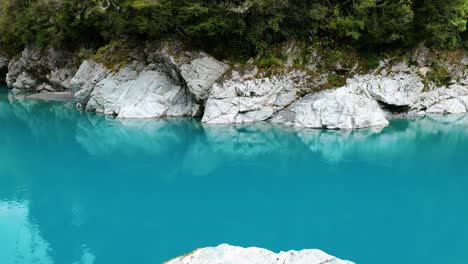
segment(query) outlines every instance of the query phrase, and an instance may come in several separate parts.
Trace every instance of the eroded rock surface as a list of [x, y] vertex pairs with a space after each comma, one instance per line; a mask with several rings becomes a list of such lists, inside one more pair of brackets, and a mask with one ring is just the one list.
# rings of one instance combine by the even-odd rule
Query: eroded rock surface
[[150, 65], [145, 67], [137, 63], [134, 63], [123, 68], [118, 73], [112, 73], [97, 83], [90, 95], [90, 99], [86, 106], [86, 110], [111, 115], [115, 115], [121, 118], [153, 118], [166, 117], [189, 116], [196, 116], [199, 112], [199, 105], [195, 103], [192, 95], [188, 93], [187, 89], [166, 75], [162, 69], [156, 65]]
[[178, 258], [169, 261], [164, 264], [231, 264], [229, 263], [241, 264], [322, 264], [326, 263], [331, 264], [353, 264], [353, 262], [341, 260], [335, 257], [329, 255], [319, 250], [311, 250], [293, 251], [274, 253], [265, 249], [250, 247], [252, 248], [241, 248], [224, 244], [217, 247], [212, 247], [200, 249]]
[[57, 50], [52, 48], [45, 51], [43, 51], [35, 45], [29, 45], [23, 51], [19, 59], [13, 59], [9, 62], [8, 73], [6, 77], [6, 82], [10, 88], [12, 88], [14, 92], [38, 92], [59, 91], [68, 90], [70, 86], [70, 81], [74, 74], [76, 69], [74, 67], [72, 59], [72, 55], [66, 52]]
[[404, 73], [400, 73], [387, 76], [372, 75], [360, 76], [355, 78], [356, 81], [366, 85], [370, 95], [378, 101], [388, 105], [399, 106], [410, 106], [416, 102], [420, 93], [424, 90], [424, 85], [421, 80], [417, 75]]
[[288, 106], [298, 98], [297, 94], [298, 84], [305, 73], [297, 71], [287, 75], [259, 78], [234, 77], [227, 80], [221, 84], [215, 84], [212, 88], [211, 92], [205, 106], [205, 111], [202, 122], [206, 123], [215, 124], [244, 123], [263, 121], [269, 119], [277, 112]]
[[329, 91], [325, 91], [308, 95], [283, 111], [279, 112], [271, 121], [278, 124], [283, 124], [288, 126], [308, 128], [345, 129], [349, 129], [388, 126], [388, 122], [385, 117], [384, 113], [377, 102], [368, 95], [362, 87], [361, 83], [355, 82], [344, 87]]
[[187, 116], [192, 117], [201, 114], [201, 105], [212, 86], [224, 73], [228, 69], [227, 65], [202, 52], [184, 51], [182, 45], [177, 42], [164, 42], [160, 43], [148, 43], [144, 51], [138, 50], [133, 52], [134, 61], [115, 72], [108, 70], [104, 65], [91, 61], [84, 61], [71, 82], [71, 87], [75, 92], [75, 97], [79, 108], [124, 118], [153, 118]]

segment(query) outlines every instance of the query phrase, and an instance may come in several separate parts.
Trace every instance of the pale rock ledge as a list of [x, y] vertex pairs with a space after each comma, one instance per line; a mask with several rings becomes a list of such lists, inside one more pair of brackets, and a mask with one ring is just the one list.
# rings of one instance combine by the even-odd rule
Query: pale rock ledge
[[274, 253], [268, 250], [254, 247], [244, 248], [223, 244], [216, 247], [210, 247], [196, 250], [190, 253], [167, 262], [164, 264], [355, 264], [352, 262], [338, 259], [338, 258], [331, 256], [322, 251], [315, 249], [311, 250], [293, 251]]

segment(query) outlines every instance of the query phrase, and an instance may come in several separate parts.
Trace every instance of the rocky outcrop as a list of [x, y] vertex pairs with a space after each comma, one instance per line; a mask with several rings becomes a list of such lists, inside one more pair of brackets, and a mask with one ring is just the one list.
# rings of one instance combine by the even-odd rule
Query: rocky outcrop
[[188, 63], [184, 64], [180, 67], [182, 77], [185, 81], [188, 89], [194, 95], [197, 100], [202, 101], [206, 100], [211, 89], [211, 88], [220, 77], [227, 71], [228, 67], [225, 63], [220, 62], [209, 56], [204, 55]]
[[[273, 66], [259, 67], [261, 58], [254, 58], [246, 63], [231, 66], [212, 57], [204, 52], [188, 49], [182, 42], [170, 41], [148, 42], [132, 51], [126, 48], [128, 60], [111, 70], [102, 64], [91, 60], [84, 61], [75, 74], [70, 54], [52, 49], [43, 51], [34, 46], [27, 46], [19, 58], [10, 61], [6, 81], [15, 93], [24, 91], [36, 93], [72, 91], [78, 108], [123, 118], [152, 118], [186, 116], [190, 117], [201, 116], [204, 124], [238, 124], [265, 121], [301, 128], [350, 129], [373, 127], [383, 127], [389, 124], [389, 119], [432, 114], [460, 114], [468, 111], [468, 57], [463, 55], [440, 56], [422, 46], [409, 55], [408, 59], [395, 58], [382, 60], [379, 67], [371, 72], [359, 62], [360, 58], [355, 54], [337, 60], [317, 51], [305, 53], [294, 41], [282, 47], [281, 57], [287, 58], [278, 65], [272, 60]], [[70, 99], [69, 94], [59, 93], [52, 96], [33, 96], [28, 98]], [[8, 60], [0, 56], [0, 72]], [[441, 57], [453, 60], [440, 62]]]
[[9, 62], [8, 73], [6, 77], [6, 81], [9, 87], [12, 88], [14, 92], [36, 92], [61, 91], [69, 89], [70, 85], [70, 81], [75, 72], [71, 54], [63, 51], [59, 51], [51, 48], [45, 51], [43, 51], [35, 45], [29, 45], [24, 50], [18, 59], [13, 59]]
[[231, 77], [221, 84], [215, 84], [212, 88], [211, 92], [205, 106], [205, 111], [202, 122], [212, 124], [241, 123], [256, 122], [266, 120], [270, 118], [277, 112], [285, 108], [298, 98], [297, 92], [301, 80], [306, 73], [297, 71], [286, 75], [260, 78], [251, 78], [252, 74], [245, 75], [241, 76], [238, 72], [233, 72]]
[[293, 251], [274, 253], [265, 249], [251, 247], [249, 248], [241, 248], [224, 244], [217, 247], [212, 247], [200, 249], [188, 254], [166, 262], [165, 264], [227, 264], [231, 263], [240, 264], [252, 264], [256, 263], [267, 264], [299, 264], [303, 263], [312, 264], [322, 264], [326, 263], [333, 264], [353, 264], [353, 262], [341, 260], [335, 257], [329, 255], [319, 250], [311, 250]]
[[75, 93], [75, 99], [78, 104], [78, 108], [81, 108], [87, 104], [91, 97], [91, 93], [92, 93], [96, 85], [106, 77], [111, 72], [105, 66], [99, 63], [95, 62], [91, 60], [87, 60], [83, 62], [73, 78], [72, 78], [70, 82], [70, 86], [71, 90]]
[[90, 99], [86, 106], [86, 111], [93, 111], [110, 115], [115, 115], [120, 118], [157, 118], [161, 117], [196, 116], [199, 112], [199, 106], [181, 83], [178, 83], [165, 74], [161, 68], [156, 65], [151, 65], [145, 66], [136, 62], [123, 68], [118, 73], [112, 73], [97, 83], [90, 96]]
[[224, 73], [227, 69], [227, 65], [202, 52], [184, 51], [182, 44], [175, 42], [164, 42], [160, 43], [147, 43], [145, 50], [137, 49], [132, 53], [134, 61], [115, 72], [108, 69], [102, 64], [91, 61], [84, 61], [71, 82], [71, 87], [75, 92], [78, 108], [116, 116], [120, 118], [152, 118], [186, 116], [192, 117], [200, 114], [201, 105], [211, 87]]
[[416, 103], [412, 106], [412, 111], [418, 115], [433, 114], [459, 114], [468, 112], [468, 87], [455, 84], [450, 86], [446, 88], [444, 87], [436, 89], [431, 91], [425, 92], [420, 94], [418, 99]]
[[424, 90], [424, 85], [419, 77], [416, 75], [404, 73], [399, 73], [395, 74], [392, 74], [388, 76], [377, 76], [373, 75], [359, 76], [355, 78], [355, 81], [367, 86], [367, 89], [369, 93], [373, 98], [382, 103], [398, 107], [413, 105], [417, 100], [420, 93]]
[[282, 124], [295, 127], [312, 128], [339, 129], [349, 129], [373, 127], [384, 126], [388, 125], [385, 115], [375, 100], [371, 98], [363, 87], [363, 83], [357, 82], [353, 82], [344, 87], [329, 91], [325, 91], [308, 95], [283, 111], [279, 112], [271, 121], [278, 124]]
[[187, 50], [182, 43], [175, 41], [163, 41], [159, 42], [150, 42], [146, 43], [145, 51], [148, 63], [159, 63], [163, 65], [169, 75], [174, 79], [180, 80], [193, 95], [197, 101], [205, 101], [213, 85], [217, 81], [225, 74], [229, 67], [228, 65], [218, 60], [203, 52], [199, 51]]

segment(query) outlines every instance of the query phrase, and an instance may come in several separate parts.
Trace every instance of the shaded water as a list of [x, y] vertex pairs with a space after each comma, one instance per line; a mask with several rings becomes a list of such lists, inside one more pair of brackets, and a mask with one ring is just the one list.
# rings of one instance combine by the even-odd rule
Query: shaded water
[[197, 248], [225, 243], [264, 247], [275, 251], [292, 249], [319, 248], [331, 254], [363, 264], [465, 263], [468, 258], [468, 116], [428, 117], [415, 120], [399, 120], [382, 130], [363, 130], [351, 132], [310, 130], [299, 131], [263, 124], [232, 126], [205, 126], [193, 120], [136, 120], [122, 121], [76, 112], [71, 104], [15, 101], [0, 93], [0, 264], [25, 263], [89, 264], [158, 263]]

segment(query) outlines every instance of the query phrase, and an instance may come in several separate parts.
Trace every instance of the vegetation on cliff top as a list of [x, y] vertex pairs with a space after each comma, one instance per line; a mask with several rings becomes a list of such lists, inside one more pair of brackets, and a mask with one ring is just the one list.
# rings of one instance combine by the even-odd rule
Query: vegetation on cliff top
[[348, 46], [359, 49], [378, 51], [404, 47], [411, 47], [424, 40], [427, 45], [443, 49], [451, 49], [466, 46], [465, 39], [468, 14], [468, 0], [2, 0], [0, 4], [0, 47], [12, 54], [19, 51], [28, 43], [35, 43], [44, 47], [50, 46], [78, 50], [88, 49], [96, 50], [111, 43], [125, 39], [143, 40], [169, 37], [181, 39], [223, 57], [242, 56], [250, 56], [261, 53], [270, 47], [287, 39], [296, 38], [324, 47]]

